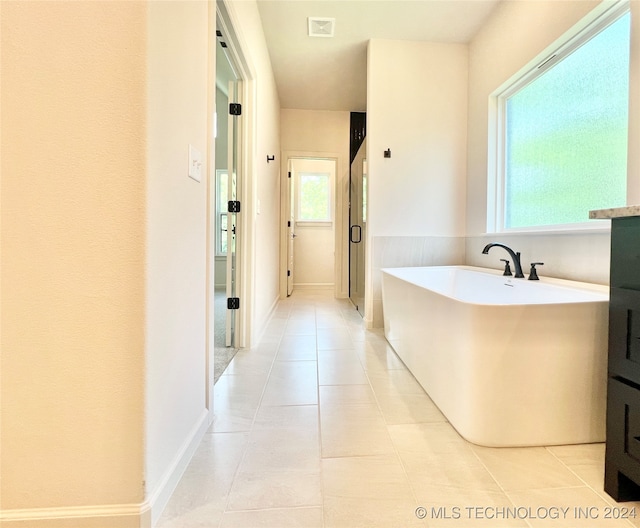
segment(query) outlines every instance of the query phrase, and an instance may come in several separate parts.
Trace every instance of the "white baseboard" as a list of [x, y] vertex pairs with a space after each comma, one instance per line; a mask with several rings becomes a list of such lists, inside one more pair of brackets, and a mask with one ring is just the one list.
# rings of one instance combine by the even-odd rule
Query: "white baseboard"
[[251, 340], [250, 346], [256, 345], [261, 342], [263, 336], [276, 311], [276, 309], [280, 301], [280, 297], [276, 297], [263, 321], [261, 328], [257, 329], [256, 333], [255, 340]]
[[297, 290], [322, 290], [329, 289], [333, 290], [336, 284], [333, 283], [294, 283], [293, 287], [294, 291]]
[[149, 509], [145, 509], [144, 504], [125, 504], [123, 505], [89, 506], [81, 507], [38, 508], [0, 511], [0, 525], [4, 528], [84, 528], [90, 527], [103, 528], [151, 528], [151, 513]]
[[191, 432], [187, 437], [181, 448], [177, 453], [172, 464], [167, 469], [155, 490], [150, 490], [146, 502], [151, 513], [151, 525], [155, 526], [193, 456], [211, 422], [209, 415], [209, 410], [204, 409]]
[[0, 510], [0, 525], [5, 528], [150, 528], [156, 524], [206, 431], [210, 423], [209, 412], [205, 409], [156, 488], [143, 503], [73, 507], [64, 507]]
[[376, 328], [374, 324], [374, 320], [370, 318], [364, 317], [365, 328], [369, 330]]

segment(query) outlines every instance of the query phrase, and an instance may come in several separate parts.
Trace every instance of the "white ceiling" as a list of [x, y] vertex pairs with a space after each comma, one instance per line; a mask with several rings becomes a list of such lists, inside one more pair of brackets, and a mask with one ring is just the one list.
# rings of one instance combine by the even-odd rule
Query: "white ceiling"
[[[412, 40], [453, 43], [468, 43], [501, 0], [257, 0], [281, 102], [283, 108], [300, 109], [366, 111], [366, 57], [367, 41], [372, 38]], [[335, 38], [312, 38], [307, 35], [307, 17], [324, 17], [335, 18]]]

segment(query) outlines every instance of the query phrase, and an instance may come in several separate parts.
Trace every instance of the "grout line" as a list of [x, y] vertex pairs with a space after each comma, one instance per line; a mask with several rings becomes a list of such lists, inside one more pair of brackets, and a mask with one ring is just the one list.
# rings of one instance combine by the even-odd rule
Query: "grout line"
[[[224, 514], [230, 509], [228, 509], [231, 493], [239, 473], [239, 470], [246, 458], [250, 443], [249, 441], [254, 428], [256, 417], [261, 406], [264, 395], [266, 391], [277, 356], [284, 334], [284, 329], [278, 340], [278, 344], [272, 359], [265, 382], [263, 387], [248, 431], [246, 432], [247, 436], [247, 440], [242, 455], [233, 475], [229, 489], [227, 493], [222, 514], [218, 526], [219, 528], [224, 518]], [[286, 319], [289, 320], [290, 314]], [[214, 401], [214, 409], [215, 407], [215, 399]]]
[[[606, 494], [605, 490], [600, 491], [594, 488], [584, 479], [580, 475], [574, 471], [572, 467], [570, 466], [549, 449], [549, 447], [558, 447], [556, 446], [545, 446], [545, 450], [549, 453], [561, 463], [565, 467], [581, 481], [584, 483], [586, 487], [592, 491], [607, 504], [617, 505], [618, 503]], [[636, 525], [629, 519], [622, 519], [626, 521], [628, 525], [635, 528]], [[604, 463], [602, 466], [602, 470], [604, 473]]]

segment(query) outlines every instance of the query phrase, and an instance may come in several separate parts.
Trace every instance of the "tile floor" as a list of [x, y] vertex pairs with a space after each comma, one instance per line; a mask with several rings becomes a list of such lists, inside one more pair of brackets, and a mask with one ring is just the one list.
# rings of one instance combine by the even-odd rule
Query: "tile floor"
[[[158, 523], [158, 528], [307, 527], [429, 527], [434, 528], [513, 527], [592, 528], [640, 527], [640, 503], [617, 504], [603, 492], [603, 444], [526, 448], [483, 448], [468, 443], [457, 434], [387, 344], [381, 331], [365, 331], [361, 318], [347, 300], [334, 300], [328, 291], [297, 293], [281, 302], [259, 346], [239, 351], [215, 387], [215, 419]], [[609, 519], [627, 513], [638, 514], [634, 520]]]

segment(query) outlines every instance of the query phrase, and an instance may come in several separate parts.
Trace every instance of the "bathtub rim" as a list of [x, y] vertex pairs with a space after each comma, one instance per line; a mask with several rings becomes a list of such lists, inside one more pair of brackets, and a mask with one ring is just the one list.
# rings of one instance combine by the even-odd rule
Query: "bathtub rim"
[[540, 277], [539, 281], [529, 281], [526, 277], [522, 279], [516, 279], [512, 276], [504, 276], [502, 270], [464, 265], [444, 265], [440, 266], [410, 266], [381, 268], [381, 272], [397, 278], [420, 288], [426, 289], [435, 293], [463, 303], [480, 306], [506, 306], [525, 305], [529, 303], [486, 303], [464, 300], [441, 291], [433, 290], [416, 281], [397, 273], [398, 271], [412, 269], [440, 269], [453, 270], [457, 269], [486, 274], [497, 277], [503, 277], [507, 280], [512, 281], [516, 284], [521, 281], [523, 285], [535, 287], [536, 283], [543, 284], [561, 289], [565, 289], [603, 295], [602, 299], [582, 300], [569, 300], [558, 302], [543, 302], [531, 303], [539, 306], [563, 304], [572, 304], [609, 302], [610, 294], [610, 286], [606, 285], [549, 277]]

